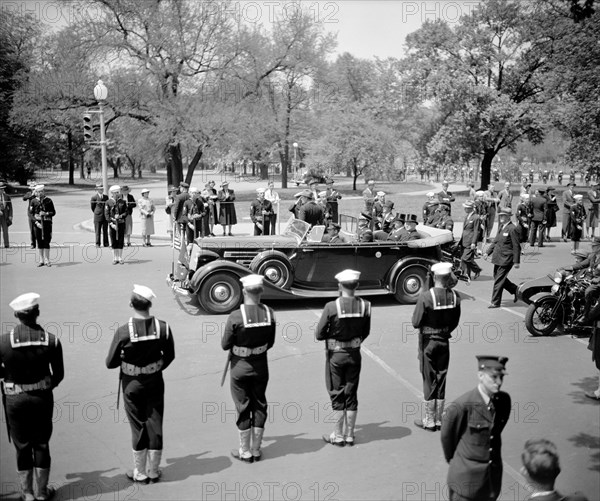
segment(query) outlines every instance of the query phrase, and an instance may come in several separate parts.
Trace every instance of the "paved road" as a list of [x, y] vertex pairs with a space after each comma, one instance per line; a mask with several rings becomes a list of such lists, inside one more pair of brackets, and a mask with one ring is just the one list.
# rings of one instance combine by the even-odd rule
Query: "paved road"
[[[276, 345], [270, 354], [270, 416], [265, 435], [264, 461], [250, 466], [231, 460], [229, 450], [236, 447], [235, 414], [228, 388], [218, 386], [225, 358], [219, 343], [226, 316], [207, 316], [192, 299], [174, 297], [163, 281], [170, 270], [172, 252], [166, 244], [153, 248], [132, 247], [125, 251], [126, 265], [113, 267], [109, 251], [94, 248], [92, 235], [72, 227], [89, 216], [88, 194], [66, 193], [54, 196], [59, 214], [55, 228], [54, 267], [35, 268], [35, 252], [23, 247], [0, 252], [2, 330], [8, 329], [14, 320], [7, 304], [16, 295], [33, 289], [42, 295], [40, 322], [48, 329], [60, 334], [65, 350], [66, 378], [55, 392], [55, 429], [52, 441], [53, 468], [52, 481], [60, 488], [57, 499], [321, 499], [447, 499], [446, 466], [442, 458], [438, 434], [425, 433], [412, 426], [420, 405], [420, 380], [416, 356], [417, 338], [410, 326], [411, 306], [399, 305], [389, 298], [375, 298], [372, 334], [364, 346], [364, 367], [359, 392], [360, 401], [356, 447], [340, 449], [325, 445], [319, 436], [330, 431], [328, 399], [323, 380], [324, 347], [314, 341], [313, 331], [325, 301], [319, 300], [274, 304], [279, 325]], [[506, 300], [501, 310], [487, 310], [491, 288], [491, 264], [483, 262], [483, 276], [470, 286], [459, 285], [466, 296], [462, 321], [453, 341], [447, 397], [451, 400], [476, 385], [475, 354], [503, 354], [510, 358], [504, 387], [513, 397], [513, 413], [503, 437], [505, 470], [502, 500], [523, 499], [525, 493], [519, 471], [521, 447], [527, 438], [541, 436], [555, 440], [561, 453], [563, 470], [557, 487], [564, 492], [580, 489], [591, 499], [599, 499], [598, 473], [600, 469], [600, 405], [584, 398], [583, 391], [593, 389], [598, 379], [584, 342], [562, 335], [539, 339], [528, 337], [522, 322], [526, 306]], [[104, 368], [104, 359], [115, 328], [129, 317], [128, 298], [133, 282], [150, 286], [158, 295], [153, 313], [168, 320], [175, 334], [177, 359], [164, 375], [167, 383], [165, 426], [164, 482], [151, 486], [130, 485], [123, 477], [123, 469], [131, 467], [129, 431], [122, 412], [115, 409], [117, 374]], [[543, 254], [529, 253], [520, 269], [512, 272], [515, 281], [531, 279], [570, 260], [568, 244], [554, 243]], [[0, 431], [0, 496], [16, 500], [14, 453], [4, 432]], [[24, 244], [26, 229], [18, 220], [13, 227], [15, 238], [22, 231]]]

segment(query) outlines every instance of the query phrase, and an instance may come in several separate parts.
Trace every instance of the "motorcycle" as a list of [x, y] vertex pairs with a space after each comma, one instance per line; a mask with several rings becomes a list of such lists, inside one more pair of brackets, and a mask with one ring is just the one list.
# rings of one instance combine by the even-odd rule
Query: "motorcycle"
[[529, 305], [525, 318], [525, 324], [528, 331], [534, 336], [548, 336], [560, 327], [567, 333], [591, 333], [593, 326], [580, 324], [576, 322], [582, 313], [585, 305], [585, 290], [591, 283], [590, 278], [559, 269], [554, 275], [549, 275], [518, 285], [517, 296]]

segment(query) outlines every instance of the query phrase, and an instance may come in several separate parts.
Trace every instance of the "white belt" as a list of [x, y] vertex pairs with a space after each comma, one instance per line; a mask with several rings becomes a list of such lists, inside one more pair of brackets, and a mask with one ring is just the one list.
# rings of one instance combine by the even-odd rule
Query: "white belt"
[[239, 357], [243, 357], [243, 358], [264, 353], [267, 351], [268, 344], [266, 344], [261, 346], [253, 348], [243, 347], [237, 346], [233, 346], [232, 351], [233, 354]]
[[152, 374], [158, 372], [162, 369], [163, 365], [163, 359], [160, 360], [142, 367], [131, 364], [124, 362], [121, 363], [121, 371], [125, 374], [130, 376], [147, 375]]
[[3, 382], [4, 390], [5, 395], [17, 395], [26, 392], [41, 390], [51, 389], [51, 381], [50, 377], [47, 377], [42, 380], [36, 383], [30, 384], [21, 384], [10, 382]]
[[327, 339], [327, 349], [333, 351], [339, 351], [344, 349], [353, 348], [360, 348], [361, 344], [361, 340], [358, 336], [349, 341], [340, 341], [333, 339]]

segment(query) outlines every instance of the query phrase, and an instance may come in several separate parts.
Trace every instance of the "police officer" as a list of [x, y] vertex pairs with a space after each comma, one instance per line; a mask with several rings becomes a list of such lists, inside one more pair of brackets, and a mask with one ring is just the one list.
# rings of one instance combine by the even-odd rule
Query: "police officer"
[[450, 358], [449, 341], [452, 332], [458, 325], [461, 313], [460, 296], [452, 289], [458, 281], [452, 272], [452, 265], [448, 263], [436, 263], [431, 268], [434, 280], [434, 286], [420, 295], [413, 312], [412, 321], [414, 328], [419, 329], [419, 345], [418, 356], [423, 383], [424, 405], [425, 415], [423, 419], [415, 420], [415, 425], [429, 431], [435, 431], [440, 429], [445, 400], [446, 379]]
[[240, 278], [243, 288], [243, 303], [238, 310], [231, 313], [227, 320], [221, 343], [223, 349], [229, 351], [228, 367], [231, 366], [230, 387], [237, 413], [236, 423], [239, 433], [239, 449], [230, 451], [233, 457], [247, 463], [261, 460], [261, 445], [267, 414], [268, 405], [265, 394], [269, 378], [267, 351], [273, 346], [275, 339], [276, 323], [273, 310], [260, 302], [263, 291], [263, 275], [250, 275]]
[[106, 365], [108, 369], [120, 368], [120, 377], [126, 414], [131, 428], [134, 469], [125, 473], [133, 482], [152, 483], [159, 481], [161, 473], [159, 469], [163, 447], [163, 439], [162, 426], [164, 410], [164, 383], [162, 373], [171, 363], [175, 357], [173, 336], [169, 325], [150, 314], [150, 309], [156, 296], [150, 288], [140, 285], [134, 285], [130, 300], [133, 315], [126, 324], [119, 326], [113, 338], [106, 360]]
[[26, 293], [15, 298], [10, 304], [19, 323], [10, 333], [0, 334], [0, 376], [3, 380], [2, 396], [6, 414], [9, 437], [13, 441], [16, 451], [18, 473], [22, 499], [29, 501], [49, 499], [54, 493], [54, 489], [48, 486], [51, 461], [49, 442], [53, 428], [52, 419], [54, 402], [52, 390], [61, 382], [64, 376], [64, 369], [61, 343], [55, 335], [47, 332], [36, 322], [40, 313], [39, 304], [39, 295], [35, 293]]
[[477, 356], [479, 385], [461, 396], [449, 405], [443, 417], [441, 431], [441, 439], [444, 456], [449, 465], [447, 481], [450, 491], [450, 501], [464, 500], [495, 501], [500, 494], [502, 481], [501, 434], [508, 420], [511, 408], [511, 399], [508, 394], [500, 390], [505, 373], [506, 357], [494, 356]]
[[356, 421], [358, 404], [357, 394], [361, 365], [360, 345], [370, 334], [371, 316], [371, 303], [354, 295], [359, 284], [360, 272], [348, 269], [338, 273], [335, 277], [339, 284], [340, 297], [326, 304], [316, 329], [316, 340], [326, 340], [326, 384], [333, 408], [335, 424], [333, 432], [329, 435], [323, 435], [323, 441], [337, 446], [354, 445], [354, 430]]

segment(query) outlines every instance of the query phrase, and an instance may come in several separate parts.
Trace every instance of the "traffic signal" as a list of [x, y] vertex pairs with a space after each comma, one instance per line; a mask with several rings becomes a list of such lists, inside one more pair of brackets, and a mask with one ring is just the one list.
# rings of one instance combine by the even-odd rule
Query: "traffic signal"
[[83, 117], [84, 125], [84, 141], [86, 142], [90, 142], [94, 140], [93, 135], [92, 114], [90, 113], [84, 113]]

